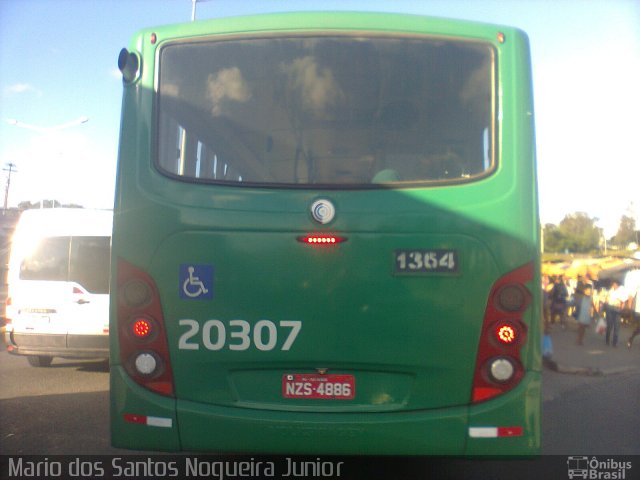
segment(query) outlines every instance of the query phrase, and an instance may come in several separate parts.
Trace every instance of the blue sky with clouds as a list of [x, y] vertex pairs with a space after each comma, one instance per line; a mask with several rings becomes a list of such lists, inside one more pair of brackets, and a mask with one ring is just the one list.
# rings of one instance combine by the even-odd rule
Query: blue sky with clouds
[[[635, 215], [640, 214], [640, 87], [640, 0], [425, 0], [421, 1], [337, 0], [213, 0], [197, 4], [198, 19], [272, 11], [311, 10], [351, 10], [392, 11], [468, 19], [520, 27], [530, 35], [533, 59], [541, 211], [542, 221], [557, 223], [568, 213], [583, 211], [602, 220], [600, 224], [613, 234], [621, 217], [633, 205]], [[12, 176], [9, 204], [49, 197], [90, 206], [108, 207], [112, 205], [122, 88], [116, 65], [117, 54], [139, 28], [190, 20], [192, 0], [0, 0], [0, 164], [15, 163], [19, 172]], [[89, 117], [89, 122], [58, 130], [46, 128], [65, 124], [83, 116]], [[46, 129], [37, 131], [7, 123], [8, 118]]]

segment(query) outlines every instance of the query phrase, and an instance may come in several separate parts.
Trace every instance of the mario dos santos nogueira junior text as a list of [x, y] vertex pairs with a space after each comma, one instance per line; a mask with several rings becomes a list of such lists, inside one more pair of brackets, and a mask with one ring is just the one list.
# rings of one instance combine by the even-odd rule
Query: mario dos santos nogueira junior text
[[136, 456], [135, 460], [121, 457], [99, 458], [64, 457], [64, 459], [46, 457], [35, 460], [31, 457], [8, 457], [8, 478], [57, 478], [98, 478], [102, 477], [109, 478], [153, 477], [162, 478], [172, 477], [179, 478], [188, 477], [211, 478], [220, 480], [238, 478], [272, 477], [279, 478], [339, 477], [343, 474], [344, 461], [325, 461], [320, 458], [310, 459], [301, 459], [286, 457], [271, 461], [252, 458], [245, 460], [224, 460], [201, 457], [169, 457], [165, 460], [160, 457], [142, 459]]

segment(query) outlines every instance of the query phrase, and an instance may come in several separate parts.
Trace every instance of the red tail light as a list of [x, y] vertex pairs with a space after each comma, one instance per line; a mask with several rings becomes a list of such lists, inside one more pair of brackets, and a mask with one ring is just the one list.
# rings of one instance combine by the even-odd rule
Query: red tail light
[[[4, 314], [6, 315], [5, 320], [5, 324], [8, 325], [12, 324], [12, 321], [9, 310]], [[5, 305], [8, 307], [12, 306], [12, 298], [9, 294], [6, 299]]]
[[132, 379], [142, 386], [163, 395], [173, 396], [174, 392], [173, 379], [162, 309], [156, 284], [148, 274], [120, 258], [118, 265], [118, 324], [117, 328], [120, 348], [120, 361]]
[[496, 326], [494, 331], [496, 339], [501, 343], [505, 345], [511, 345], [516, 343], [520, 338], [517, 327], [510, 322], [501, 322]]
[[[7, 326], [12, 324], [11, 313], [11, 309], [7, 308], [5, 313], [5, 317], [4, 322]], [[13, 304], [13, 298], [11, 298], [11, 295], [8, 295], [6, 300], [5, 301], [5, 305], [10, 308]]]
[[521, 358], [521, 348], [526, 339], [527, 329], [523, 321], [523, 315], [531, 301], [531, 295], [524, 285], [533, 279], [533, 264], [528, 264], [507, 274], [494, 283], [488, 298], [475, 367], [472, 395], [472, 403], [481, 402], [511, 390], [520, 382], [524, 375], [524, 369]]
[[154, 331], [152, 322], [149, 318], [143, 317], [137, 317], [132, 320], [131, 327], [131, 332], [136, 339], [143, 340], [150, 338]]

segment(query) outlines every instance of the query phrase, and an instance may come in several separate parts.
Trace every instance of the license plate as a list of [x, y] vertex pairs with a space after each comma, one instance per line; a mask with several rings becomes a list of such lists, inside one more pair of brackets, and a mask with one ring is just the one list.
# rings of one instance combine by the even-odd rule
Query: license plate
[[25, 328], [29, 330], [33, 330], [43, 326], [50, 323], [50, 317], [43, 315], [25, 315], [23, 322], [25, 324]]
[[355, 398], [355, 378], [353, 375], [341, 374], [285, 374], [282, 378], [282, 392], [284, 398], [293, 398], [339, 400], [350, 400]]

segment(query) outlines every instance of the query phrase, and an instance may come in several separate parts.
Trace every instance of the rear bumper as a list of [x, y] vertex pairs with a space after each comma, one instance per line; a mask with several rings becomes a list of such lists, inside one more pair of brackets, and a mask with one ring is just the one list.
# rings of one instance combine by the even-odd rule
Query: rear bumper
[[9, 353], [17, 355], [32, 355], [73, 358], [109, 358], [109, 334], [83, 335], [45, 334], [32, 334], [18, 333], [7, 331], [5, 335], [5, 344]]
[[[502, 397], [476, 406], [464, 406], [435, 410], [387, 413], [301, 413], [214, 406], [162, 397], [140, 387], [131, 381], [121, 367], [112, 367], [111, 372], [111, 389], [112, 443], [114, 447], [134, 449], [179, 450], [212, 452], [296, 454], [373, 455], [509, 455], [532, 456], [540, 453], [540, 373], [528, 374], [518, 387]], [[492, 438], [472, 438], [470, 429], [494, 427], [502, 428], [521, 427], [523, 435]], [[125, 415], [153, 419], [146, 422], [126, 422]]]

